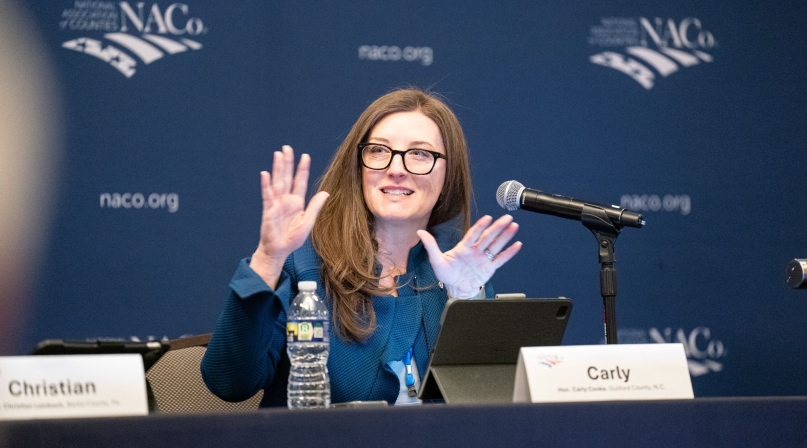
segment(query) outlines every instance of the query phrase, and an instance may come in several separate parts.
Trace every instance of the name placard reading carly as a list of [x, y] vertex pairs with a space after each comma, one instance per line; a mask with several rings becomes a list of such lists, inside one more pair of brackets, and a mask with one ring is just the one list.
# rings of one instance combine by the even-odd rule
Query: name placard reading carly
[[11, 357], [0, 357], [0, 420], [12, 420], [50, 418], [147, 415], [148, 410], [144, 370], [141, 356], [136, 354], [110, 354], [106, 355], [62, 355]]
[[517, 366], [513, 402], [563, 402], [633, 400], [688, 399], [694, 397], [683, 344], [642, 344], [638, 345], [601, 345], [581, 346], [525, 347], [521, 349]]

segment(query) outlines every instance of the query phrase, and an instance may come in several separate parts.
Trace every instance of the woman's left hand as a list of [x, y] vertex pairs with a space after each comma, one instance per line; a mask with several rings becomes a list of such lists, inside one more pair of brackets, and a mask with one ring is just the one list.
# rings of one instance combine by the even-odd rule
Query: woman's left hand
[[427, 250], [430, 262], [437, 277], [446, 287], [450, 296], [456, 298], [469, 298], [477, 296], [481, 287], [490, 279], [496, 270], [512, 258], [522, 248], [522, 242], [517, 242], [502, 250], [518, 230], [518, 226], [510, 215], [505, 215], [494, 222], [491, 216], [483, 216], [471, 227], [463, 238], [454, 248], [445, 253], [441, 252], [434, 237], [425, 230], [419, 230], [417, 233]]

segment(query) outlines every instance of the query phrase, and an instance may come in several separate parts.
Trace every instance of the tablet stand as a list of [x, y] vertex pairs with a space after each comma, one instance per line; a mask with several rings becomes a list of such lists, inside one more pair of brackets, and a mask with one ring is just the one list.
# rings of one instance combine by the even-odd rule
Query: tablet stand
[[426, 399], [442, 399], [447, 404], [504, 404], [513, 402], [513, 396], [516, 368], [515, 364], [458, 365], [431, 366], [428, 377], [424, 383], [421, 396]]

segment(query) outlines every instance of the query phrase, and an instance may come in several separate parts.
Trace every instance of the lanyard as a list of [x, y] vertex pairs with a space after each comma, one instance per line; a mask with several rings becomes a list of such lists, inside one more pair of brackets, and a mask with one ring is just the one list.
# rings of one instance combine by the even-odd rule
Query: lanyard
[[412, 364], [413, 350], [411, 347], [406, 354], [404, 360], [405, 367], [406, 371], [406, 385], [408, 389], [408, 395], [411, 397], [417, 397], [417, 391], [415, 387], [415, 382], [414, 378]]

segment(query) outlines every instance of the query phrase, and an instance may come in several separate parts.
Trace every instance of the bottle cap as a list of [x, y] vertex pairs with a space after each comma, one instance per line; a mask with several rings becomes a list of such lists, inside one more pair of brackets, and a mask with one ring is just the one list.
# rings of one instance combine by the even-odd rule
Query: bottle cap
[[317, 282], [315, 281], [302, 281], [298, 282], [298, 289], [301, 291], [315, 291], [317, 286]]

